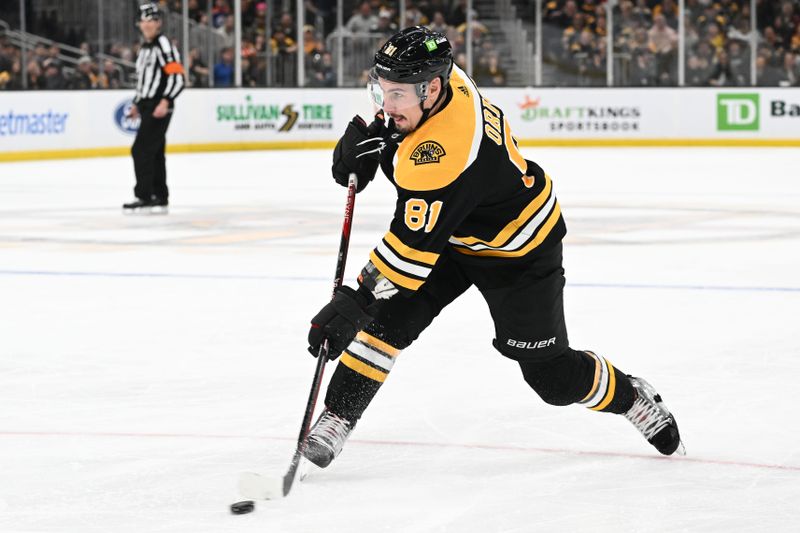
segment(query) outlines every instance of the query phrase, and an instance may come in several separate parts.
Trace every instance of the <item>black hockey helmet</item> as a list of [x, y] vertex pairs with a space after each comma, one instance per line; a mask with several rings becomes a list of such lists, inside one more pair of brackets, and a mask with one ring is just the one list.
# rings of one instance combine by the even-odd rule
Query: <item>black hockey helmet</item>
[[442, 78], [443, 86], [447, 86], [453, 66], [453, 57], [451, 45], [445, 36], [422, 26], [414, 26], [402, 30], [390, 38], [379, 50], [375, 55], [373, 73], [377, 76], [393, 82], [404, 83], [413, 83], [428, 82], [438, 77]]
[[158, 4], [154, 2], [147, 2], [149, 3], [139, 4], [139, 20], [161, 20], [162, 15], [160, 10]]

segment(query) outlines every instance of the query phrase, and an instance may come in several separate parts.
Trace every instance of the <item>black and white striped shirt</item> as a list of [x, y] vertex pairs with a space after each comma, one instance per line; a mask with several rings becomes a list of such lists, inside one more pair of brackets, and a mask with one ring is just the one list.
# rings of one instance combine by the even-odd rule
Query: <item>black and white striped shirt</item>
[[158, 101], [163, 98], [172, 102], [181, 92], [185, 85], [184, 69], [181, 64], [180, 53], [165, 35], [159, 34], [153, 41], [143, 43], [139, 51], [136, 62], [137, 84], [135, 103], [147, 100]]

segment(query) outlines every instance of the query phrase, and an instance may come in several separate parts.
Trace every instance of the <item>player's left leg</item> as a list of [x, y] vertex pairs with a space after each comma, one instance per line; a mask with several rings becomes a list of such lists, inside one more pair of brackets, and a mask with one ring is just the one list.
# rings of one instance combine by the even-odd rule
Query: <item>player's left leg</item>
[[325, 401], [325, 409], [310, 432], [304, 452], [305, 457], [319, 466], [325, 467], [338, 455], [351, 432], [386, 380], [399, 354], [419, 337], [423, 330], [429, 326], [441, 310], [469, 288], [471, 284], [457, 265], [443, 254], [427, 281], [416, 293], [410, 296], [397, 295], [385, 302], [374, 321], [364, 329], [344, 351], [328, 386]]
[[496, 330], [494, 346], [504, 355], [519, 362], [525, 380], [546, 403], [562, 406], [578, 403], [592, 410], [622, 414], [663, 454], [669, 455], [682, 448], [676, 422], [656, 392], [643, 379], [630, 377], [612, 365], [607, 359], [592, 352], [575, 350], [569, 347], [563, 309], [564, 273], [561, 262], [561, 245], [558, 245], [516, 273], [513, 267], [496, 271], [476, 282], [491, 310]]

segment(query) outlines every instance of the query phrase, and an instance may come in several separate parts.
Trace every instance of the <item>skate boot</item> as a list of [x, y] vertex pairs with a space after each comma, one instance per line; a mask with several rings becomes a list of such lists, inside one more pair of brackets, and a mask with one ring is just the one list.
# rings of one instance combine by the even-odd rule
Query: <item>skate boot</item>
[[326, 468], [341, 451], [344, 444], [355, 426], [355, 422], [349, 421], [336, 415], [325, 409], [307, 436], [302, 454], [309, 461], [322, 468]]
[[676, 452], [680, 455], [685, 455], [685, 449], [680, 438], [678, 427], [674, 418], [663, 402], [660, 396], [648, 382], [641, 378], [628, 376], [637, 396], [633, 405], [624, 415], [661, 454], [670, 455]]
[[158, 198], [154, 196], [149, 200], [145, 200], [137, 198], [135, 201], [128, 203], [122, 205], [123, 213], [128, 214], [166, 214], [168, 211], [168, 201], [165, 199]]

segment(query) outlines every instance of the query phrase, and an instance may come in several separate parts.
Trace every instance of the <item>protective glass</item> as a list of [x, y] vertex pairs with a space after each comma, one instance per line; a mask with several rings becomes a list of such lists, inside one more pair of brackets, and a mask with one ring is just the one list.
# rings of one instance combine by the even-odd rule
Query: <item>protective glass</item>
[[373, 71], [370, 75], [367, 88], [372, 102], [378, 108], [382, 109], [388, 113], [401, 113], [405, 110], [417, 107], [426, 99], [428, 83], [424, 82], [413, 84], [408, 84], [392, 82], [378, 77]]

